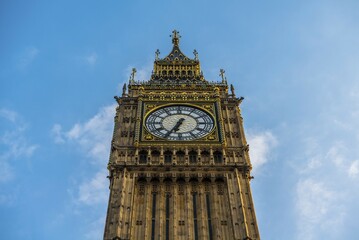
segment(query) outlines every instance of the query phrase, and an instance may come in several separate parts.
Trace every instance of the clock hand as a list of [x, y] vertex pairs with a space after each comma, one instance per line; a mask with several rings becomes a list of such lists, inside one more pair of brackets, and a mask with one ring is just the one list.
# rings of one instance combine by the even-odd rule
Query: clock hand
[[174, 133], [175, 132], [179, 130], [179, 127], [185, 119], [184, 118], [180, 118], [182, 119], [178, 119], [180, 120], [178, 121], [173, 129]]
[[175, 125], [165, 136], [166, 139], [172, 132], [175, 132], [179, 130], [179, 127], [185, 119], [184, 118], [180, 118], [182, 119], [179, 119], [177, 123]]

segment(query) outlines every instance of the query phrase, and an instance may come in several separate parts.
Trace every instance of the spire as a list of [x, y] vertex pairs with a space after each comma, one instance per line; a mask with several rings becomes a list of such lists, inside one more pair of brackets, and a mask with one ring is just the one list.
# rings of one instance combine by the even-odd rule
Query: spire
[[227, 83], [227, 80], [225, 76], [225, 70], [224, 69], [220, 69], [220, 72], [219, 77], [220, 75], [222, 79], [222, 83]]
[[124, 83], [123, 88], [122, 96], [126, 96], [127, 87], [126, 83]]
[[135, 81], [135, 75], [137, 71], [136, 68], [132, 68], [132, 70], [129, 81], [130, 83], [134, 83]]
[[160, 52], [158, 48], [155, 53], [155, 60], [159, 60], [159, 58]]
[[198, 57], [198, 51], [197, 53], [196, 49], [194, 49], [193, 53], [195, 57], [195, 60], [198, 61], [199, 60]]
[[160, 58], [160, 53], [158, 49], [155, 53], [154, 69], [151, 76], [151, 80], [156, 81], [162, 81], [173, 80], [178, 82], [191, 80], [192, 81], [205, 81], [202, 72], [201, 74], [200, 63], [198, 57], [198, 52], [194, 49], [194, 58], [189, 58], [180, 50], [179, 43], [180, 36], [178, 30], [173, 30], [170, 36], [172, 39], [173, 47], [171, 51], [168, 55], [163, 58]]
[[179, 38], [182, 36], [180, 36], [178, 31], [174, 30], [171, 32], [174, 34], [170, 35], [172, 38], [172, 43], [175, 45], [173, 46], [178, 46], [179, 44]]

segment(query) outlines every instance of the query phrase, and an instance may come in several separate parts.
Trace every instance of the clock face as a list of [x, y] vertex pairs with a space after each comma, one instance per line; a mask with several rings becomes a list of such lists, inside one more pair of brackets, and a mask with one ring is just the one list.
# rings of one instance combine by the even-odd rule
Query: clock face
[[205, 136], [210, 133], [214, 126], [214, 122], [212, 117], [206, 112], [200, 109], [194, 107], [183, 105], [171, 105], [156, 110], [150, 113], [146, 119], [145, 124], [147, 128], [153, 135], [170, 140], [184, 141], [185, 140], [192, 140], [204, 137]]

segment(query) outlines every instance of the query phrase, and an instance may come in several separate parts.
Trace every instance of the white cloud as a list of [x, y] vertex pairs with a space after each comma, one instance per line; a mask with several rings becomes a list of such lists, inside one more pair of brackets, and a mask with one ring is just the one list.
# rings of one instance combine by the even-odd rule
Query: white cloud
[[80, 183], [76, 188], [76, 198], [75, 203], [80, 204], [88, 205], [105, 204], [108, 199], [108, 183], [106, 166], [109, 156], [110, 146], [113, 128], [116, 104], [115, 104], [101, 108], [98, 113], [83, 123], [76, 123], [69, 131], [63, 131], [61, 125], [57, 124], [54, 125], [51, 131], [52, 134], [56, 143], [64, 143], [66, 142], [78, 145], [86, 155], [94, 159], [95, 166], [98, 170], [95, 176], [88, 178]]
[[303, 152], [305, 152], [304, 160], [309, 159], [299, 164], [298, 168], [299, 178], [297, 182], [295, 198], [297, 229], [297, 239], [339, 239], [341, 234], [345, 233], [346, 225], [350, 218], [356, 216], [355, 210], [349, 211], [351, 204], [357, 202], [358, 196], [358, 192], [354, 182], [350, 181], [350, 177], [355, 178], [359, 172], [359, 160], [351, 161], [353, 153], [341, 142], [337, 140], [327, 147], [327, 142], [318, 141], [311, 137], [310, 143]]
[[342, 152], [346, 149], [340, 144], [336, 144], [336, 145], [331, 147], [326, 155], [326, 159], [327, 159], [333, 162], [337, 167], [344, 166], [342, 165], [346, 163], [345, 162], [343, 155], [342, 157]]
[[86, 64], [87, 63], [90, 65], [95, 65], [97, 62], [97, 54], [94, 52], [89, 55], [85, 57]]
[[20, 69], [25, 69], [27, 67], [35, 60], [39, 53], [39, 50], [35, 47], [28, 47], [22, 55], [19, 60], [19, 61], [18, 65]]
[[359, 174], [359, 160], [356, 160], [352, 162], [349, 167], [348, 172], [350, 177], [352, 178], [356, 178]]
[[67, 137], [70, 139], [78, 139], [81, 135], [81, 130], [82, 132], [81, 128], [83, 127], [78, 124], [75, 124], [70, 131], [67, 132]]
[[[0, 132], [0, 146], [2, 150], [0, 154], [0, 182], [6, 182], [12, 179], [15, 175], [14, 170], [11, 163], [17, 159], [22, 158], [28, 158], [32, 156], [35, 151], [38, 147], [37, 145], [29, 143], [25, 136], [26, 125], [19, 119], [19, 115], [15, 112], [11, 110], [5, 109], [0, 109], [0, 117], [10, 122], [8, 130], [3, 131], [5, 132]], [[7, 121], [3, 123], [7, 125]]]
[[62, 130], [62, 126], [59, 124], [55, 124], [52, 129], [51, 131], [51, 135], [53, 136], [55, 143], [64, 143], [65, 141]]
[[83, 203], [87, 205], [92, 205], [100, 203], [103, 203], [107, 202], [108, 198], [108, 186], [107, 171], [108, 170], [104, 169], [100, 171], [89, 181], [82, 183], [79, 187], [79, 189], [78, 194], [79, 192], [78, 199], [77, 199], [79, 203]]
[[[337, 143], [329, 148], [326, 153], [322, 150], [318, 142], [313, 139], [309, 140], [309, 142], [307, 138], [305, 142], [310, 143], [306, 148], [306, 153], [308, 160], [303, 164], [305, 164], [304, 168], [303, 166], [299, 167], [299, 172], [302, 174], [312, 174], [313, 172], [322, 168], [328, 167], [331, 165], [328, 163], [333, 163], [338, 169], [345, 168], [346, 162], [345, 158], [343, 156], [343, 152], [345, 152], [345, 148], [341, 143]], [[325, 166], [323, 165], [325, 162]]]
[[298, 214], [297, 224], [298, 230], [298, 239], [317, 239], [324, 232], [335, 235], [337, 234], [336, 229], [339, 229], [343, 221], [345, 213], [344, 208], [341, 204], [340, 199], [340, 194], [330, 189], [322, 182], [311, 179], [305, 179], [298, 182], [296, 189], [296, 210]]
[[11, 131], [5, 132], [0, 138], [0, 143], [6, 146], [7, 146], [7, 151], [1, 155], [1, 158], [12, 159], [12, 158], [27, 157], [31, 157], [31, 156], [37, 148], [38, 146], [27, 143], [27, 141], [23, 135], [25, 130], [26, 129], [21, 126]]
[[112, 135], [116, 104], [111, 105], [101, 108], [99, 112], [89, 120], [83, 123], [78, 123], [73, 126], [70, 130], [66, 131], [62, 131], [62, 126], [58, 124], [54, 125], [51, 131], [51, 135], [52, 134], [56, 143], [72, 142], [78, 144], [81, 148], [86, 154], [94, 159], [99, 163], [103, 163], [107, 161], [109, 156], [110, 144]]
[[267, 162], [269, 161], [271, 151], [278, 143], [276, 137], [269, 131], [264, 131], [266, 132], [256, 133], [255, 134], [251, 133], [247, 134], [247, 139], [250, 146], [250, 150], [249, 152], [254, 171], [258, 171], [259, 168]]
[[305, 168], [305, 172], [311, 171], [318, 168], [322, 166], [322, 162], [320, 157], [319, 156], [315, 156], [311, 158], [310, 158], [307, 165], [307, 168]]

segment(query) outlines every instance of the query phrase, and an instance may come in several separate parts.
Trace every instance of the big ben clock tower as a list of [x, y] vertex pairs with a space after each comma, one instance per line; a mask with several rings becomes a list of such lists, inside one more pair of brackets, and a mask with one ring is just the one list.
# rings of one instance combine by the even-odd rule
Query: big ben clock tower
[[157, 50], [152, 75], [148, 81], [136, 81], [134, 68], [128, 86], [124, 85], [122, 97], [115, 97], [118, 103], [109, 164], [110, 194], [104, 236], [105, 240], [131, 239], [136, 240], [168, 240], [172, 239], [193, 240], [205, 239], [216, 240], [220, 239], [227, 240], [256, 240], [260, 239], [250, 187], [250, 175], [251, 167], [241, 114], [239, 106], [243, 98], [236, 98], [232, 84], [229, 93], [224, 71], [220, 71], [223, 80], [216, 82], [207, 81], [201, 72], [198, 53], [194, 50], [194, 58], [190, 58], [183, 54], [179, 47], [179, 33], [173, 30], [172, 37], [173, 49], [166, 57], [160, 58]]

